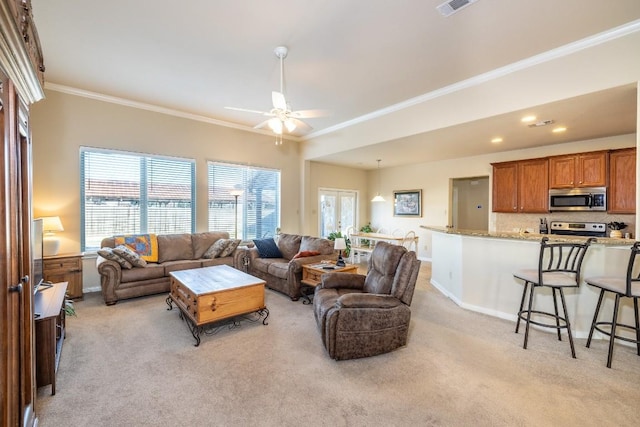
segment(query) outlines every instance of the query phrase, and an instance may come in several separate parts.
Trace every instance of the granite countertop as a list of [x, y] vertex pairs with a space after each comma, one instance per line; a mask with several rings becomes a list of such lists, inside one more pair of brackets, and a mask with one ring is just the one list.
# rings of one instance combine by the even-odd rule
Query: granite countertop
[[[588, 237], [530, 233], [525, 231], [521, 232], [493, 232], [481, 230], [469, 230], [450, 228], [438, 226], [433, 226], [421, 225], [420, 227], [427, 230], [451, 234], [466, 236], [505, 239], [527, 240], [538, 241], [544, 236], [548, 237], [550, 241], [566, 242], [573, 243], [580, 243], [586, 241]], [[620, 238], [598, 237], [595, 243], [610, 246], [630, 246], [634, 244], [636, 240]]]

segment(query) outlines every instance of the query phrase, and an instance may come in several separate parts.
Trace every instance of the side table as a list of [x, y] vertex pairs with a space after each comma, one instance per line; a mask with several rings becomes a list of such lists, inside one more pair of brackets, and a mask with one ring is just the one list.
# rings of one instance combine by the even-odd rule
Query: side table
[[340, 272], [341, 273], [358, 273], [358, 265], [354, 264], [347, 264], [343, 267], [337, 267], [334, 262], [329, 263], [309, 264], [303, 265], [301, 285], [301, 292], [303, 299], [303, 304], [311, 304], [311, 300], [310, 296], [313, 292], [306, 293], [307, 291], [312, 290], [321, 283], [321, 276], [326, 273]]
[[65, 318], [64, 303], [67, 286], [66, 282], [54, 283], [51, 287], [40, 290], [35, 294], [34, 306], [35, 322], [35, 345], [36, 367], [36, 381], [38, 387], [51, 384], [51, 393], [55, 396], [56, 388], [56, 373], [60, 359], [61, 351], [65, 336]]
[[60, 282], [68, 282], [67, 294], [70, 299], [82, 299], [83, 295], [82, 258], [84, 254], [78, 253], [64, 254], [44, 257], [43, 264], [43, 275], [45, 280], [55, 283]]

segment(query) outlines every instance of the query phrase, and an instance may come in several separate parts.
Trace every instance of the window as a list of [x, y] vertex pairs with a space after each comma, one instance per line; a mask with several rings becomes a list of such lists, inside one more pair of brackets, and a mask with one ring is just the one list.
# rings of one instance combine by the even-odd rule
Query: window
[[102, 238], [118, 234], [147, 233], [165, 234], [172, 233], [189, 233], [195, 231], [195, 164], [193, 160], [163, 157], [116, 151], [81, 148], [80, 152], [81, 188], [81, 245], [83, 251], [99, 249]]
[[208, 162], [208, 229], [214, 231], [227, 231], [231, 235], [244, 240], [249, 239], [273, 236], [280, 222], [280, 171], [243, 165], [214, 162]]

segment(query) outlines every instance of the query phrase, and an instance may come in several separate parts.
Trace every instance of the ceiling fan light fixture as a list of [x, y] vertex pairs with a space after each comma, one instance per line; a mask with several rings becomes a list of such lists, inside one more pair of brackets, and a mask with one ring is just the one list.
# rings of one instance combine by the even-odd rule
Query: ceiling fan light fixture
[[284, 124], [286, 128], [289, 133], [293, 132], [296, 128], [296, 124], [295, 123], [292, 119], [289, 118], [284, 121]]
[[273, 117], [275, 118], [271, 118], [268, 122], [268, 125], [273, 132], [278, 135], [281, 135], [283, 131], [283, 125], [280, 119]]
[[[265, 120], [254, 127], [254, 129], [261, 129], [267, 127], [278, 137], [285, 132], [290, 134], [296, 131], [300, 133], [306, 133], [312, 130], [312, 127], [306, 123], [303, 119], [325, 116], [327, 114], [322, 110], [306, 110], [292, 111], [291, 107], [285, 98], [284, 61], [288, 54], [288, 49], [285, 45], [274, 48], [274, 55], [279, 59], [280, 67], [280, 91], [272, 91], [272, 100], [273, 108], [268, 111], [265, 111], [235, 107], [225, 107], [226, 109], [257, 114], [272, 118]], [[281, 143], [281, 138], [276, 138], [277, 144]]]

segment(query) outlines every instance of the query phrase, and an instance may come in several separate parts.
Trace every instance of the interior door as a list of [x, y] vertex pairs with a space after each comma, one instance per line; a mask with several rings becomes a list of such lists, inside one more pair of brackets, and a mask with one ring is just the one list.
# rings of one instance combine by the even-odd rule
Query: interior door
[[331, 232], [340, 231], [344, 234], [347, 227], [352, 226], [356, 227], [357, 209], [357, 192], [348, 190], [339, 190], [321, 189], [319, 192], [319, 229], [321, 237], [327, 237]]

